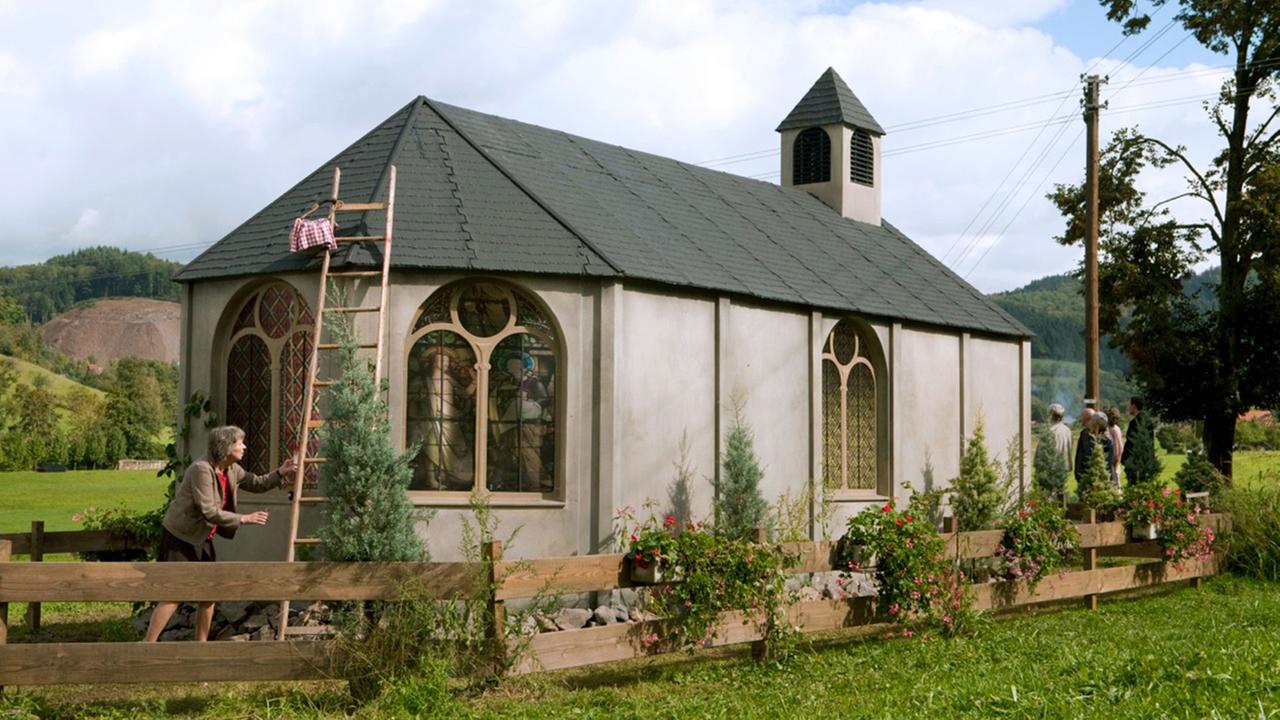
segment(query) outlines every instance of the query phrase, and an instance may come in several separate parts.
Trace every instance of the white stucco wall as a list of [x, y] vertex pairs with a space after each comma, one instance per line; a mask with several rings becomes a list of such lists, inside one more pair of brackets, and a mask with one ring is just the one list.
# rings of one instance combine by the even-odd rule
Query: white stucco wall
[[678, 458], [682, 439], [688, 437], [688, 459], [694, 475], [692, 508], [695, 518], [710, 515], [712, 490], [709, 480], [715, 470], [716, 365], [715, 358], [716, 302], [649, 290], [624, 288], [617, 331], [616, 409], [620, 473], [615, 480], [613, 510], [628, 506], [638, 510], [651, 498], [665, 511], [668, 490], [675, 477], [674, 463]]
[[[665, 512], [682, 440], [687, 437], [695, 517], [710, 517], [717, 454], [731, 420], [731, 396], [740, 392], [765, 474], [764, 495], [773, 504], [786, 489], [798, 496], [813, 479], [821, 486], [821, 402], [817, 355], [840, 316], [612, 281], [527, 277], [509, 279], [545, 302], [562, 333], [558, 490], [555, 496], [516, 503], [494, 496], [500, 539], [520, 530], [506, 553], [509, 558], [569, 555], [603, 550], [619, 507], [639, 509], [651, 498]], [[900, 502], [906, 499], [905, 482], [919, 489], [944, 486], [957, 474], [964, 433], [971, 431], [979, 406], [984, 414], [991, 451], [1001, 454], [1012, 435], [1027, 443], [1029, 344], [1015, 340], [972, 336], [956, 331], [875, 321], [866, 324], [876, 337], [885, 365], [877, 376], [886, 389], [881, 415], [888, 426], [882, 444], [885, 486]], [[270, 279], [286, 279], [314, 304], [317, 276], [308, 273], [279, 278], [219, 280], [196, 283], [184, 295], [182, 393], [203, 391], [224, 414], [227, 308]], [[404, 447], [407, 338], [416, 310], [437, 290], [462, 274], [394, 272], [387, 335], [389, 405], [394, 445]], [[228, 559], [276, 559], [282, 557], [290, 506], [282, 494], [243, 497], [243, 510], [269, 509], [273, 519], [266, 528], [245, 528], [233, 542], [219, 542], [219, 556]], [[470, 515], [461, 500], [417, 495], [416, 501], [436, 515], [424, 529], [435, 560], [458, 560], [462, 521]], [[839, 536], [846, 518], [884, 497], [865, 493], [859, 498], [842, 497], [830, 506], [829, 535]], [[193, 457], [203, 455], [204, 430], [192, 429]], [[317, 517], [304, 515], [303, 534], [312, 534]], [[352, 299], [349, 304], [377, 302], [372, 296]]]
[[772, 504], [787, 490], [794, 496], [804, 493], [810, 481], [809, 454], [809, 379], [811, 355], [806, 350], [809, 344], [809, 314], [734, 303], [725, 303], [727, 312], [722, 370], [722, 391], [729, 401], [721, 405], [722, 434], [727, 434], [733, 419], [733, 398], [741, 398], [745, 419], [753, 430], [755, 451], [764, 469], [763, 496]]

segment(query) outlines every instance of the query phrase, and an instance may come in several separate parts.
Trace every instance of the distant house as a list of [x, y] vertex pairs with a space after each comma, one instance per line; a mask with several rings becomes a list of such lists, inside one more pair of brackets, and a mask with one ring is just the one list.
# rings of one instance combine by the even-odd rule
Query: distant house
[[[416, 503], [439, 510], [428, 531], [436, 558], [450, 558], [470, 491], [487, 490], [504, 527], [525, 526], [511, 556], [589, 553], [610, 541], [616, 509], [666, 499], [683, 441], [697, 477], [693, 513], [707, 515], [735, 399], [753, 428], [768, 497], [813, 495], [835, 504], [834, 531], [859, 508], [944, 483], [957, 473], [964, 439], [982, 414], [993, 453], [1030, 446], [1030, 350], [1028, 330], [881, 217], [883, 129], [833, 70], [826, 71], [780, 124], [782, 184], [778, 186], [418, 97], [227, 235], [176, 275], [183, 284], [181, 394], [204, 391], [225, 418], [248, 431], [248, 465], [260, 472], [273, 467], [296, 446], [318, 275], [316, 257], [289, 253], [290, 221], [314, 201], [328, 197], [333, 167], [341, 167], [344, 200], [384, 200], [390, 165], [398, 167], [391, 301], [386, 340], [392, 434], [397, 445], [422, 444], [410, 493]], [[264, 500], [276, 513], [263, 542], [231, 544], [238, 557], [278, 557], [283, 550], [284, 496]], [[335, 258], [335, 267], [368, 267], [380, 262], [379, 246], [355, 246]], [[340, 235], [382, 231], [381, 212], [341, 217]], [[815, 501], [810, 533], [822, 535]]]
[[1239, 421], [1246, 422], [1257, 422], [1269, 425], [1273, 423], [1273, 416], [1271, 411], [1254, 409], [1241, 414], [1238, 418]]

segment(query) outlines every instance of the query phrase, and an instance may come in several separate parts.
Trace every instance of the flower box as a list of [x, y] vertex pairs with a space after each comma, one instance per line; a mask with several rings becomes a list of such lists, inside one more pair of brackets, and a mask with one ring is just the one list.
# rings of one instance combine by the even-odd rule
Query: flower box
[[647, 585], [661, 584], [668, 581], [669, 578], [664, 577], [664, 569], [661, 561], [656, 561], [643, 565], [633, 560], [629, 563], [631, 580], [634, 584]]
[[1156, 540], [1159, 536], [1159, 525], [1155, 523], [1145, 523], [1131, 526], [1130, 531], [1131, 538], [1137, 540]]

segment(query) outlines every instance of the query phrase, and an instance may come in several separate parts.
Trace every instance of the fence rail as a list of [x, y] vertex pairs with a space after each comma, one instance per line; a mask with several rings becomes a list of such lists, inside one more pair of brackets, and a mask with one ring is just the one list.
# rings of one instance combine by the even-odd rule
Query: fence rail
[[[8, 563], [13, 542], [0, 539], [0, 686], [91, 682], [110, 683], [215, 680], [308, 680], [335, 676], [334, 643], [327, 641], [262, 641], [235, 643], [6, 643], [8, 602], [28, 601], [144, 601], [163, 600], [216, 601], [303, 598], [319, 600], [395, 600], [408, 580], [434, 598], [473, 597], [489, 588], [490, 612], [501, 618], [505, 600], [631, 587], [623, 554], [504, 561], [498, 543], [486, 550], [493, 564], [437, 563], [224, 562], [207, 564], [123, 563]], [[972, 585], [976, 609], [993, 610], [1079, 598], [1093, 608], [1099, 595], [1200, 578], [1218, 573], [1216, 557], [1173, 564], [1157, 562], [1097, 569], [1099, 553], [1147, 558], [1159, 555], [1155, 542], [1131, 543], [1121, 522], [1078, 524], [1086, 569], [1046, 576], [1032, 590], [1024, 581]], [[640, 639], [660, 629], [661, 620], [538, 634], [514, 671], [524, 673], [626, 659], [651, 653]], [[881, 622], [871, 597], [797, 602], [788, 608], [789, 619], [807, 632], [829, 631]], [[991, 557], [1000, 541], [1001, 530], [944, 534], [950, 558]], [[800, 558], [791, 571], [797, 574], [833, 571], [833, 542], [823, 541], [787, 544]], [[739, 613], [728, 613], [722, 618], [714, 645], [729, 645], [760, 640], [757, 626]], [[1221, 529], [1229, 525], [1228, 516], [1209, 515], [1203, 521]]]

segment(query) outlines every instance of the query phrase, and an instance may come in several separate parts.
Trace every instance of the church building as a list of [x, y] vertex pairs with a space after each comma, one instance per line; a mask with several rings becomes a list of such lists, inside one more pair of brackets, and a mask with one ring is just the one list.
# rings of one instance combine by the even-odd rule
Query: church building
[[[290, 252], [290, 223], [314, 202], [329, 198], [334, 167], [341, 168], [343, 201], [385, 202], [391, 166], [397, 173], [388, 315], [383, 339], [392, 440], [398, 448], [420, 445], [409, 495], [435, 516], [423, 529], [435, 560], [453, 560], [471, 492], [486, 492], [504, 531], [523, 527], [507, 558], [591, 554], [609, 546], [618, 509], [653, 502], [666, 510], [681, 458], [691, 473], [691, 513], [707, 518], [734, 412], [752, 427], [767, 500], [805, 498], [810, 537], [840, 536], [845, 519], [870, 503], [905, 500], [909, 490], [941, 487], [957, 474], [964, 441], [981, 416], [993, 455], [1030, 451], [1030, 342], [1028, 330], [882, 217], [882, 147], [885, 131], [834, 70], [828, 69], [777, 126], [781, 148], [780, 186], [417, 97], [182, 268], [181, 398], [200, 391], [212, 399], [220, 418], [247, 431], [246, 466], [258, 473], [274, 468], [297, 448], [319, 275], [317, 255]], [[272, 510], [271, 523], [218, 550], [221, 558], [282, 559], [290, 509], [284, 492], [242, 498], [245, 508]], [[381, 267], [381, 245], [350, 242], [332, 256], [335, 270]], [[382, 210], [339, 215], [338, 235], [377, 235], [386, 223]], [[377, 305], [377, 278], [358, 287], [346, 304]], [[189, 453], [201, 456], [204, 428], [192, 428]], [[310, 506], [302, 527], [313, 529], [319, 514]]]

